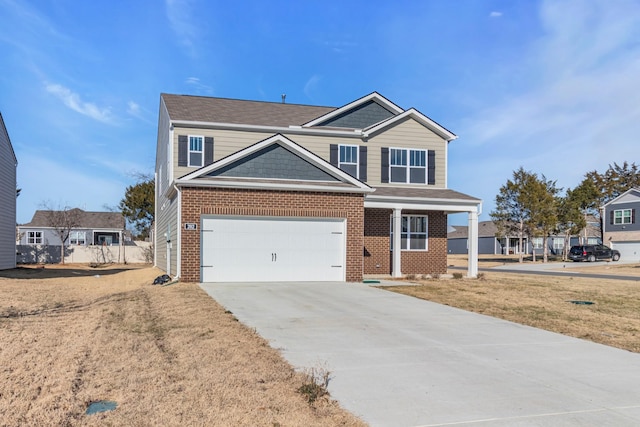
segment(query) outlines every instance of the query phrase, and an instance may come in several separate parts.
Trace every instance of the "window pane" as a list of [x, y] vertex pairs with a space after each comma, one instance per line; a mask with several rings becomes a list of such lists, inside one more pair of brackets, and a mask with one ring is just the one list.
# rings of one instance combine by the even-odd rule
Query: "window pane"
[[402, 233], [406, 233], [410, 230], [408, 230], [409, 225], [408, 222], [408, 218], [405, 216], [404, 215], [401, 219], [401, 225]]
[[418, 250], [422, 250], [426, 249], [426, 234], [413, 234], [411, 235], [410, 244], [410, 249]]
[[426, 160], [425, 151], [421, 150], [411, 150], [410, 155], [410, 166], [414, 166], [425, 167], [426, 163]]
[[406, 182], [406, 174], [407, 172], [405, 167], [391, 167], [390, 170], [391, 174], [390, 179], [391, 182]]
[[415, 217], [411, 217], [410, 228], [411, 226], [411, 232], [414, 233], [426, 233], [426, 217], [422, 217], [414, 216]]
[[407, 234], [402, 234], [401, 237], [401, 249], [407, 249]]
[[407, 155], [406, 150], [392, 149], [390, 151], [390, 163], [391, 165], [400, 166], [406, 166], [407, 164]]
[[200, 137], [190, 137], [190, 151], [202, 151], [202, 138]]
[[340, 164], [340, 169], [346, 172], [350, 175], [357, 178], [357, 165], [349, 164], [342, 164], [341, 166]]
[[193, 166], [201, 166], [202, 164], [202, 154], [200, 153], [190, 153], [190, 165]]
[[422, 184], [426, 183], [426, 169], [424, 168], [411, 168], [410, 171], [410, 182], [413, 183], [422, 183]]

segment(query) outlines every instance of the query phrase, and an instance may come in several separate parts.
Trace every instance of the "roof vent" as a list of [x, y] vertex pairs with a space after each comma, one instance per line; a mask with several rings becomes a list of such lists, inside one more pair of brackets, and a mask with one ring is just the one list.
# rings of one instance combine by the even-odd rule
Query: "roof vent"
[[282, 94], [281, 96], [282, 100], [282, 104], [284, 104], [286, 100], [286, 94]]

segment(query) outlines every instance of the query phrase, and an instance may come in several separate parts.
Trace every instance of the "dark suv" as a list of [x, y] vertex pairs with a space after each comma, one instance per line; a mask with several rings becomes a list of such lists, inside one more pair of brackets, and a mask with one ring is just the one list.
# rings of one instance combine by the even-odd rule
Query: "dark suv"
[[572, 246], [569, 252], [569, 259], [576, 261], [587, 261], [592, 262], [603, 259], [610, 259], [613, 261], [617, 261], [620, 259], [620, 255], [619, 251], [611, 249], [604, 245], [582, 245], [578, 246]]

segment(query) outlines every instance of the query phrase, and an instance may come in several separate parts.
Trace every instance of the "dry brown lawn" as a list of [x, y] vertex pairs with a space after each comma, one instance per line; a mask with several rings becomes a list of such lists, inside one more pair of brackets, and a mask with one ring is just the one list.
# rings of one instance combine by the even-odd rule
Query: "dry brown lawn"
[[[416, 281], [417, 286], [385, 287], [390, 290], [458, 308], [491, 316], [636, 352], [640, 352], [640, 276], [638, 281], [609, 280], [580, 278], [487, 272], [481, 273], [482, 279], [448, 279]], [[594, 305], [576, 305], [571, 301], [591, 301]]]
[[[243, 326], [195, 284], [181, 283], [162, 287], [149, 284], [160, 272], [156, 269], [119, 266], [102, 269], [66, 265], [42, 269], [26, 268], [0, 272], [0, 425], [112, 426], [187, 425], [218, 426], [355, 426], [364, 424], [325, 397], [310, 405], [297, 390], [304, 382], [303, 376], [292, 369], [277, 352], [253, 331]], [[119, 405], [115, 411], [84, 415], [89, 403], [101, 400], [113, 400]]]

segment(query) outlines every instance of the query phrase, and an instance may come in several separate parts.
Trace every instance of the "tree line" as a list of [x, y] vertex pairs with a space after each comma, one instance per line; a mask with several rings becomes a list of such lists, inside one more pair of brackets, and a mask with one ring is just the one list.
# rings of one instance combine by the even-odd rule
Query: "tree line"
[[522, 167], [513, 172], [512, 177], [500, 188], [495, 200], [495, 209], [489, 214], [497, 227], [500, 235], [518, 235], [520, 262], [523, 261], [523, 245], [525, 238], [543, 237], [543, 261], [548, 262], [548, 237], [552, 235], [562, 235], [565, 241], [563, 257], [566, 258], [571, 235], [578, 235], [586, 228], [588, 216], [598, 219], [601, 236], [603, 228], [600, 207], [632, 188], [640, 188], [640, 173], [637, 164], [625, 162], [621, 165], [614, 163], [603, 174], [595, 170], [586, 173], [581, 183], [572, 189], [568, 189], [562, 194], [563, 188], [557, 186], [556, 181], [547, 179], [545, 175], [527, 171]]

